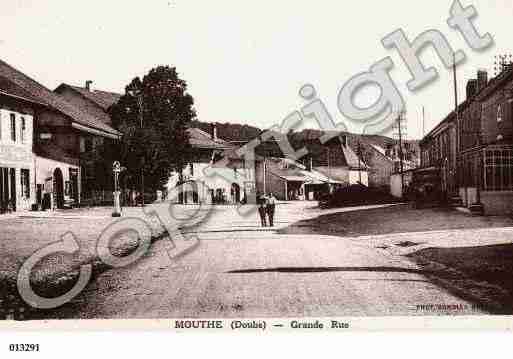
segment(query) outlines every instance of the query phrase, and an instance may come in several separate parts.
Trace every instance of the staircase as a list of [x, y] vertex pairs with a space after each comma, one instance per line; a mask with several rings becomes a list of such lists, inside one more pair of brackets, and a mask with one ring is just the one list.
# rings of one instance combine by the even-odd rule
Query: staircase
[[458, 195], [454, 195], [456, 196], [451, 196], [449, 199], [449, 203], [450, 207], [456, 208], [459, 207], [463, 207], [463, 202], [460, 196]]

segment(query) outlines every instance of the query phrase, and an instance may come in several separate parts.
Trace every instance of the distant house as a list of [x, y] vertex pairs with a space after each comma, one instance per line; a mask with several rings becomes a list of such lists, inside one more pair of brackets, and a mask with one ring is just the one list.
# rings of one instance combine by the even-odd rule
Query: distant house
[[[391, 177], [392, 175], [401, 173], [401, 164], [399, 146], [398, 144], [389, 144], [384, 148], [378, 145], [370, 143], [364, 145], [367, 150], [365, 157], [365, 161], [369, 168], [369, 187], [380, 188], [389, 191], [391, 184]], [[415, 151], [409, 143], [403, 143], [403, 152], [402, 171], [408, 172], [418, 167], [418, 158], [415, 154]]]
[[[307, 147], [308, 154], [297, 161], [290, 160], [282, 151], [282, 137], [276, 136], [264, 141], [256, 128], [230, 124], [223, 125], [223, 138], [219, 137], [218, 124], [211, 124], [208, 128], [204, 122], [194, 122], [188, 132], [196, 158], [180, 173], [173, 173], [168, 184], [168, 192], [172, 192], [179, 184], [185, 184], [178, 200], [184, 203], [235, 203], [247, 201], [250, 194], [273, 192], [280, 200], [314, 200], [338, 186], [346, 186], [358, 183], [368, 185], [368, 168], [363, 159], [359, 158], [348, 144], [346, 135], [336, 134], [327, 144], [321, 144], [319, 139], [323, 133], [319, 131], [305, 131], [293, 134], [289, 141], [294, 148]], [[250, 164], [243, 154], [238, 153], [240, 148], [253, 139], [259, 140], [259, 144], [255, 149], [255, 162]], [[206, 173], [213, 170], [218, 176], [207, 176]], [[248, 137], [256, 134], [256, 138]]]
[[0, 124], [0, 173], [2, 180], [0, 186], [0, 202], [2, 208], [28, 209], [32, 204], [49, 208], [62, 208], [68, 205], [79, 205], [81, 200], [80, 138], [91, 135], [114, 139], [118, 138], [120, 133], [104, 122], [68, 102], [64, 98], [48, 89], [23, 73], [0, 60], [0, 107], [1, 111]]
[[247, 201], [248, 196], [255, 193], [255, 164], [247, 161], [236, 152], [237, 147], [225, 141], [218, 138], [216, 125], [212, 125], [210, 134], [198, 128], [189, 128], [187, 132], [194, 152], [194, 158], [181, 173], [173, 173], [167, 185], [168, 192], [172, 193], [178, 186], [182, 185], [177, 198], [179, 202], [186, 204], [208, 203], [219, 204], [235, 204]]
[[[100, 133], [84, 132], [80, 134], [80, 158], [82, 193], [82, 203], [99, 203], [112, 201], [112, 189], [104, 184], [98, 183], [96, 173], [98, 157], [96, 153], [102, 146], [111, 144], [117, 138]], [[72, 86], [64, 83], [57, 87], [54, 92], [77, 108], [81, 112], [95, 118], [106, 126], [113, 127], [109, 112], [110, 108], [118, 102], [122, 95], [117, 93], [97, 90], [92, 88], [92, 81], [86, 81], [85, 87]]]
[[319, 139], [322, 133], [317, 135], [302, 139], [300, 143], [308, 150], [308, 154], [299, 161], [308, 169], [316, 171], [346, 186], [359, 183], [368, 186], [368, 167], [363, 158], [359, 157], [350, 146], [346, 135], [342, 134], [333, 137], [329, 142], [322, 144]]
[[390, 177], [394, 172], [396, 167], [394, 159], [390, 157], [390, 153], [387, 153], [387, 150], [380, 146], [372, 144], [368, 145], [371, 150], [371, 155], [366, 157], [366, 163], [369, 167], [369, 185], [370, 187], [386, 189], [387, 191], [390, 186]]
[[261, 193], [272, 193], [280, 200], [290, 201], [295, 200], [316, 200], [324, 193], [328, 193], [332, 189], [345, 184], [335, 179], [330, 178], [319, 172], [313, 169], [308, 169], [300, 163], [289, 159], [269, 157], [265, 159], [262, 166], [257, 167], [258, 172], [263, 172], [256, 175], [258, 178], [262, 178], [262, 183], [258, 184], [262, 189]]

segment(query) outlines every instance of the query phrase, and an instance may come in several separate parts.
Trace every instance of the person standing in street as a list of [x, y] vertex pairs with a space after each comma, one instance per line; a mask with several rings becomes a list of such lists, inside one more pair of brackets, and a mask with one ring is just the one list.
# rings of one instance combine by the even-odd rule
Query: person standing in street
[[268, 226], [267, 225], [266, 216], [266, 200], [265, 196], [259, 194], [257, 197], [257, 202], [258, 210], [261, 222], [261, 226], [264, 227]]
[[266, 199], [266, 208], [267, 214], [269, 218], [269, 223], [272, 228], [274, 225], [274, 219], [276, 203], [276, 198], [273, 193], [269, 193], [269, 194]]

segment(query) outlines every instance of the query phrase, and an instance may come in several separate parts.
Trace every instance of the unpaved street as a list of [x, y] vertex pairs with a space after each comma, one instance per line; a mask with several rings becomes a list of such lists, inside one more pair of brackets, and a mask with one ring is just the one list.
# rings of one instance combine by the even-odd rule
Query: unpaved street
[[[128, 268], [114, 269], [104, 273], [70, 304], [50, 313], [49, 317], [64, 318], [133, 318], [280, 317], [307, 316], [311, 317], [464, 314], [481, 314], [470, 302], [464, 300], [451, 287], [398, 253], [377, 247], [375, 241], [314, 234], [279, 234], [278, 230], [283, 229], [301, 220], [316, 218], [321, 212], [311, 204], [294, 203], [278, 205], [278, 226], [273, 229], [257, 227], [256, 215], [242, 219], [232, 207], [217, 207], [209, 220], [193, 231], [200, 239], [198, 246], [178, 259], [171, 260], [168, 254], [169, 244], [165, 239], [155, 243], [147, 257]], [[386, 237], [389, 244], [391, 235]], [[432, 311], [425, 309], [437, 307]]]

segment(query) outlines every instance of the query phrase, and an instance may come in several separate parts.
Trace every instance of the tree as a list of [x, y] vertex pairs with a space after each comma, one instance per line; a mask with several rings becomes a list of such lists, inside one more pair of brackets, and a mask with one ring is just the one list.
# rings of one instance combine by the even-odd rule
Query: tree
[[106, 158], [116, 157], [126, 169], [121, 178], [121, 183], [123, 187], [134, 190], [139, 190], [141, 185], [141, 169], [144, 175], [144, 186], [147, 192], [154, 192], [164, 187], [173, 171], [181, 172], [191, 157], [192, 153], [186, 130], [188, 125], [195, 116], [192, 96], [187, 93], [187, 83], [179, 77], [175, 67], [161, 66], [153, 69], [141, 80], [137, 76], [126, 88], [125, 95], [111, 108], [110, 112], [113, 124], [122, 134], [122, 138], [114, 147], [109, 149], [111, 154], [106, 154]]

